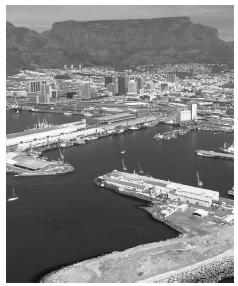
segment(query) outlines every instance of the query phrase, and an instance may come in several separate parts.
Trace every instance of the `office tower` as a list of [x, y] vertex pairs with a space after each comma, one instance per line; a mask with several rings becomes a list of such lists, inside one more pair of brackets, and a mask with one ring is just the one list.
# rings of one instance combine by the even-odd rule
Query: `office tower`
[[137, 94], [137, 82], [133, 80], [130, 80], [128, 83], [128, 94]]
[[137, 77], [136, 79], [137, 85], [137, 89], [140, 90], [143, 88], [143, 79], [141, 77]]
[[105, 76], [105, 88], [109, 83], [113, 83], [113, 77], [111, 76]]
[[85, 82], [82, 87], [82, 93], [81, 91], [82, 99], [91, 99], [91, 83], [89, 82]]
[[27, 92], [36, 93], [41, 91], [41, 84], [46, 84], [46, 81], [30, 81], [26, 83], [28, 84], [27, 85], [26, 88]]
[[73, 69], [73, 64], [71, 64], [71, 69]]
[[167, 81], [172, 83], [176, 82], [176, 74], [174, 73], [168, 73], [167, 76]]
[[193, 120], [197, 120], [197, 104], [193, 103], [192, 105], [191, 103], [191, 119]]
[[128, 76], [126, 75], [120, 75], [118, 79], [118, 91], [119, 95], [122, 95], [127, 93], [128, 91]]
[[108, 91], [110, 91], [114, 97], [118, 92], [118, 84], [112, 83], [108, 83], [110, 84], [106, 84], [108, 85], [106, 86]]

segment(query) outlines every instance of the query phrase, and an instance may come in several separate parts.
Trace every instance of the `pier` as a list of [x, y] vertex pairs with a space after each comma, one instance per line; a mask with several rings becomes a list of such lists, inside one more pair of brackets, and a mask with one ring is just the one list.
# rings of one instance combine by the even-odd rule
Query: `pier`
[[[92, 259], [83, 261], [50, 273], [42, 278], [41, 282], [45, 283], [74, 282], [80, 283], [121, 282], [196, 282], [201, 280], [204, 282], [218, 282], [220, 279], [233, 276], [234, 270], [234, 224], [233, 204], [231, 200], [224, 200], [219, 197], [217, 202], [217, 192], [209, 190], [196, 188], [199, 196], [204, 192], [203, 197], [208, 196], [214, 196], [214, 201], [216, 205], [207, 206], [189, 201], [184, 202], [182, 199], [170, 199], [168, 196], [169, 191], [180, 189], [188, 188], [187, 197], [189, 193], [194, 196], [194, 187], [173, 183], [172, 188], [168, 188], [170, 182], [149, 177], [114, 170], [107, 174], [98, 177], [93, 181], [99, 186], [105, 188], [109, 188], [117, 192], [128, 195], [135, 193], [131, 196], [136, 197], [142, 194], [146, 197], [150, 197], [151, 201], [150, 205], [145, 207], [141, 207], [157, 220], [163, 222], [181, 233], [178, 237], [170, 240], [141, 245], [121, 252], [115, 252]], [[157, 187], [158, 195], [153, 192]]]

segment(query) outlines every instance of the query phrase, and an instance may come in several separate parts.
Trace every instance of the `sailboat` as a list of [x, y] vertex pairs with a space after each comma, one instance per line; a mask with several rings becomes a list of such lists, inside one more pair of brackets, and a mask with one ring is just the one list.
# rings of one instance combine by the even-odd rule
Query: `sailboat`
[[122, 167], [123, 171], [127, 171], [127, 167], [126, 167], [123, 157], [122, 160]]
[[197, 182], [199, 187], [202, 187], [203, 185], [202, 181], [200, 179], [198, 171], [197, 173]]
[[139, 161], [138, 163], [138, 172], [141, 176], [144, 172], [143, 169], [142, 170], [141, 165]]
[[15, 193], [14, 189], [13, 187], [12, 194], [13, 192], [12, 197], [8, 198], [7, 200], [8, 202], [17, 200], [18, 199], [20, 198], [18, 197], [17, 197]]

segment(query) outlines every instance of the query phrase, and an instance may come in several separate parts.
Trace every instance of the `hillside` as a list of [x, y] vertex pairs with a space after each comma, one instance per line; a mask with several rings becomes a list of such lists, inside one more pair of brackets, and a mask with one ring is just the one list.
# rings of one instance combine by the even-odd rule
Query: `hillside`
[[168, 18], [148, 19], [88, 21], [86, 22], [69, 21], [54, 23], [50, 31], [38, 33], [29, 29], [15, 26], [7, 21], [7, 73], [11, 74], [15, 72], [20, 68], [48, 67], [57, 68], [63, 67], [64, 64], [107, 65], [118, 67], [127, 67], [133, 65], [143, 64], [170, 63], [186, 63], [190, 62], [207, 63], [228, 63], [233, 62], [233, 46], [219, 39], [217, 30], [200, 24], [195, 24], [187, 17], [172, 17]]

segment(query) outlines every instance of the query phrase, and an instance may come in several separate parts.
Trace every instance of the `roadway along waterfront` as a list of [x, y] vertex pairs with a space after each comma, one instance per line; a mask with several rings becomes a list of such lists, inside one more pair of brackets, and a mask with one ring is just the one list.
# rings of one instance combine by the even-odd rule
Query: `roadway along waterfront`
[[[144, 203], [97, 187], [93, 183], [93, 179], [114, 169], [121, 169], [121, 150], [125, 150], [124, 158], [129, 171], [137, 170], [139, 160], [143, 169], [154, 177], [196, 186], [196, 172], [198, 171], [205, 188], [219, 191], [221, 196], [228, 198], [227, 191], [232, 188], [234, 177], [234, 162], [227, 160], [212, 160], [197, 156], [193, 153], [198, 149], [216, 150], [224, 144], [233, 142], [233, 134], [227, 133], [212, 134], [208, 132], [192, 132], [174, 140], [166, 141], [153, 141], [153, 136], [158, 133], [170, 130], [169, 126], [162, 125], [115, 136], [105, 137], [81, 146], [76, 146], [62, 150], [66, 160], [75, 167], [75, 174], [57, 177], [41, 178], [15, 178], [7, 175], [7, 197], [11, 196], [13, 186], [20, 200], [7, 204], [7, 282], [24, 282], [39, 281], [41, 276], [62, 266], [114, 251], [120, 251], [141, 244], [164, 240], [178, 236], [178, 233], [162, 223], [154, 220], [145, 212], [136, 208]], [[18, 132], [22, 131], [37, 121], [36, 113], [24, 112], [17, 114], [7, 111], [7, 133]], [[48, 122], [63, 123], [81, 119], [76, 116], [66, 117], [62, 115], [49, 114], [53, 119], [46, 118]], [[58, 152], [56, 150], [46, 154], [49, 159], [58, 159]], [[39, 116], [46, 117], [46, 113]]]

